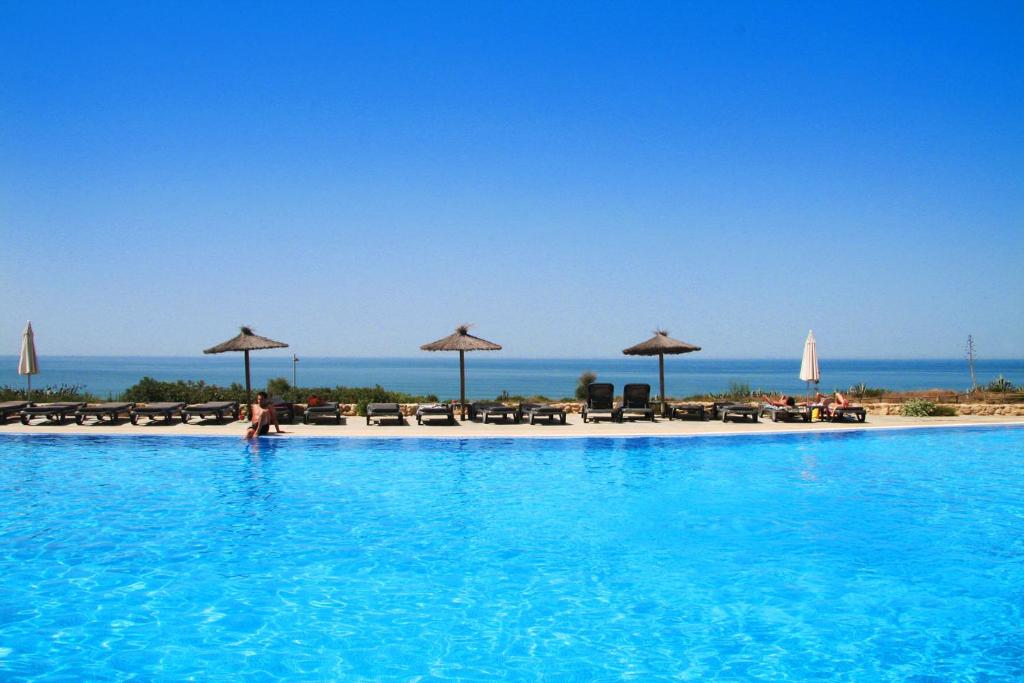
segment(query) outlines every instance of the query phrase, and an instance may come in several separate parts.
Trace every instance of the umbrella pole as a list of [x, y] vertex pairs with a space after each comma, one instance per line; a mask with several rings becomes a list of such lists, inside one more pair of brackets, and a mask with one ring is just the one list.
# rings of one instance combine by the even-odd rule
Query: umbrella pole
[[460, 393], [461, 415], [461, 419], [463, 422], [466, 418], [465, 385], [464, 350], [459, 350], [460, 366]]
[[31, 402], [31, 374], [27, 374], [27, 386], [26, 401]]
[[664, 362], [664, 354], [659, 354], [659, 366], [660, 388], [660, 397], [662, 416], [664, 418], [667, 414], [667, 410], [665, 394]]
[[253, 411], [252, 409], [251, 394], [250, 367], [249, 351], [245, 349], [244, 353], [245, 375], [247, 413], [249, 419], [251, 420]]

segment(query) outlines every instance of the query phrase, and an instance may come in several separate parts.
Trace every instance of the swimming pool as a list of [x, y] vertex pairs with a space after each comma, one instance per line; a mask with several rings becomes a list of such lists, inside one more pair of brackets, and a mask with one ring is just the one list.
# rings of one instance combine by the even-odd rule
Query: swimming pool
[[715, 438], [514, 440], [361, 440], [265, 439], [255, 446], [226, 438], [4, 436], [0, 444], [0, 679], [220, 678], [522, 678], [635, 679], [724, 677], [802, 680], [1021, 677], [1024, 669], [1024, 428], [974, 428]]

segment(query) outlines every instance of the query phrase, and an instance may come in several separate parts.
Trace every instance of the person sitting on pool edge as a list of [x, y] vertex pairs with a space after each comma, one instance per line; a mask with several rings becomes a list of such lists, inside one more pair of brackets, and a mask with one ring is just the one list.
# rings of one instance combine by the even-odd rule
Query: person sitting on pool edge
[[269, 431], [271, 424], [275, 427], [277, 433], [285, 433], [280, 427], [273, 404], [268, 401], [268, 394], [264, 391], [257, 392], [256, 401], [253, 407], [253, 413], [251, 417], [251, 423], [247, 430], [245, 438], [250, 439], [256, 436], [261, 436], [266, 435]]

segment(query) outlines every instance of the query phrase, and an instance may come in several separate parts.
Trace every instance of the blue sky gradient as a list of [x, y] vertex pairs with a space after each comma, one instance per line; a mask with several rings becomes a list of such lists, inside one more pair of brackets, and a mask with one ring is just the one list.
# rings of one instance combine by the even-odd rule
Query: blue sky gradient
[[291, 343], [299, 355], [406, 356], [465, 321], [512, 356], [612, 356], [662, 326], [714, 357], [798, 356], [808, 328], [814, 328], [822, 355], [851, 358], [960, 356], [969, 332], [985, 357], [1020, 358], [1024, 349], [1024, 5], [1018, 3], [857, 4], [691, 3], [28, 3], [0, 2], [0, 328], [14, 354], [25, 319], [33, 319], [41, 354], [193, 354], [232, 335], [240, 323]]

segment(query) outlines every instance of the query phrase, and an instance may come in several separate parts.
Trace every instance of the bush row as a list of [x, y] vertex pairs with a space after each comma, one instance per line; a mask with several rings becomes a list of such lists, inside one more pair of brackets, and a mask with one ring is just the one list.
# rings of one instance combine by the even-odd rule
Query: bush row
[[[55, 386], [33, 387], [30, 399], [34, 402], [91, 402], [100, 401], [99, 397], [86, 392], [84, 385], [61, 385]], [[0, 388], [0, 401], [16, 401], [25, 400], [26, 392], [26, 387], [14, 387], [3, 384]]]

